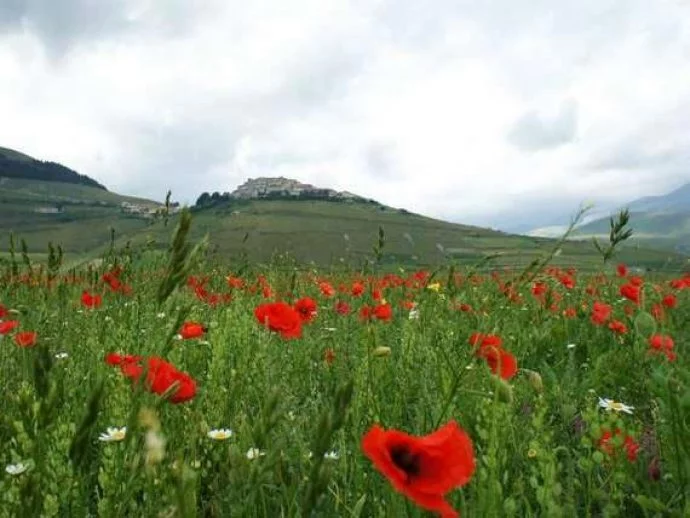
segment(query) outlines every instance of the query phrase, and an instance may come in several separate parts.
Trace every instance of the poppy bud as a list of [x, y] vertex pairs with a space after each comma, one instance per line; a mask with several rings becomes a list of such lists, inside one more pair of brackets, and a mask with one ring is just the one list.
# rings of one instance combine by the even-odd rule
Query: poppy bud
[[391, 352], [391, 348], [389, 347], [383, 346], [379, 346], [374, 349], [373, 354], [373, 355], [377, 357], [381, 357], [390, 356]]
[[526, 375], [528, 380], [534, 391], [538, 393], [542, 393], [544, 388], [543, 385], [543, 381], [541, 376], [538, 372], [526, 369], [521, 369]]

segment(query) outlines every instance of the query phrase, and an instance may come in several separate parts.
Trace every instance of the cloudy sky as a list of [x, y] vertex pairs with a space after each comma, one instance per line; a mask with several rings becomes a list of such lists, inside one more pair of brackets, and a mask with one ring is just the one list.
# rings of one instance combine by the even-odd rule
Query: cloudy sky
[[0, 145], [65, 164], [119, 192], [161, 199], [169, 187], [175, 199], [193, 203], [201, 191], [229, 191], [249, 177], [281, 175], [324, 186], [353, 191], [388, 204], [455, 221], [515, 229], [561, 222], [583, 202], [593, 201], [605, 209], [646, 194], [661, 194], [690, 180], [690, 1], [686, 0], [292, 0], [0, 0]]

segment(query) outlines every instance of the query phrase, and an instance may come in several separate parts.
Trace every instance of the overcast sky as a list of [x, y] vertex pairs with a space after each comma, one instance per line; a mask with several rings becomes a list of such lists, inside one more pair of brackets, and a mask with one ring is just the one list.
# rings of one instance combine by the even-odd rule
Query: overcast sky
[[0, 0], [0, 145], [59, 162], [92, 177], [117, 192], [161, 199], [170, 188], [175, 199], [193, 203], [201, 191], [229, 191], [249, 177], [282, 175], [326, 187], [349, 190], [397, 207], [455, 221], [508, 228], [562, 221], [585, 200], [609, 207], [648, 194], [663, 193], [690, 180], [690, 2], [686, 0], [348, 0]]

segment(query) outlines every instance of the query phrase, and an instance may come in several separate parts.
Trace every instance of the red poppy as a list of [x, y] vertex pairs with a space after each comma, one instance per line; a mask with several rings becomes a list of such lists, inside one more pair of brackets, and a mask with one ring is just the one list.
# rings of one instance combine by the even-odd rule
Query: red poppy
[[577, 316], [577, 312], [575, 308], [573, 307], [567, 307], [563, 312], [563, 316], [570, 319], [574, 318]]
[[560, 283], [567, 289], [573, 289], [575, 286], [575, 279], [570, 275], [562, 275], [559, 279]]
[[351, 310], [350, 305], [343, 301], [337, 301], [335, 305], [335, 309], [338, 314], [343, 315], [347, 315], [349, 314]]
[[4, 305], [0, 304], [0, 319], [2, 319], [6, 317], [9, 313], [7, 309]]
[[331, 297], [335, 294], [335, 290], [331, 284], [325, 281], [321, 281], [323, 282], [319, 282], [319, 288], [322, 294], [327, 297]]
[[256, 318], [259, 323], [267, 327], [272, 331], [279, 332], [283, 338], [288, 339], [297, 338], [301, 337], [301, 326], [302, 322], [299, 314], [289, 305], [283, 302], [276, 302], [262, 304], [256, 307], [254, 313]]
[[208, 330], [205, 326], [199, 323], [195, 322], [184, 322], [179, 332], [180, 336], [184, 339], [192, 339], [201, 337]]
[[298, 314], [303, 323], [307, 323], [312, 321], [317, 314], [317, 306], [315, 301], [308, 297], [300, 299], [294, 304], [294, 309]]
[[6, 335], [13, 331], [13, 330], [19, 326], [19, 321], [15, 320], [6, 320], [8, 321], [4, 321], [0, 322], [0, 335]]
[[[193, 399], [196, 394], [196, 383], [194, 379], [186, 373], [178, 370], [171, 364], [160, 358], [156, 357], [151, 357], [146, 360], [146, 388], [155, 394], [162, 395], [175, 387], [168, 397], [168, 401], [175, 404], [185, 402]], [[120, 368], [123, 374], [135, 382], [139, 382], [142, 375], [145, 369], [138, 361], [128, 361], [120, 364]]]
[[610, 317], [613, 308], [609, 305], [598, 301], [594, 301], [592, 308], [591, 321], [596, 325], [601, 325], [605, 323]]
[[618, 264], [616, 268], [618, 277], [626, 277], [628, 273], [627, 265], [623, 264]]
[[445, 495], [453, 489], [468, 484], [475, 470], [475, 461], [472, 442], [469, 436], [458, 425], [454, 420], [427, 436], [413, 436], [397, 430], [386, 430], [375, 424], [362, 438], [362, 449], [378, 471], [388, 478], [395, 489], [409, 498], [422, 508], [436, 512], [445, 518], [452, 518], [460, 516], [445, 499]]
[[663, 306], [660, 304], [656, 303], [652, 305], [650, 312], [654, 318], [658, 321], [662, 321], [663, 320], [665, 316], [665, 312]]
[[234, 289], [242, 289], [244, 286], [244, 281], [240, 278], [229, 275], [229, 276], [225, 278], [229, 288]]
[[626, 456], [630, 462], [636, 462], [638, 451], [640, 447], [631, 436], [624, 434], [620, 429], [616, 429], [613, 435], [608, 429], [603, 429], [602, 434], [598, 441], [599, 448], [610, 456], [616, 455], [616, 451], [614, 447], [613, 441], [623, 438], [622, 447], [626, 452]]
[[625, 284], [620, 287], [620, 294], [624, 297], [633, 302], [639, 305], [640, 302], [641, 290], [640, 286], [633, 284]]
[[662, 300], [662, 304], [668, 308], [675, 308], [677, 305], [677, 298], [674, 294], [670, 294], [665, 296]]
[[26, 348], [27, 347], [32, 347], [36, 344], [38, 336], [36, 332], [32, 331], [25, 331], [17, 333], [14, 337], [14, 341], [17, 346]]
[[390, 304], [386, 303], [387, 304], [379, 304], [373, 308], [373, 313], [374, 317], [379, 320], [387, 321], [391, 320], [393, 314], [392, 312], [392, 308]]
[[628, 330], [626, 325], [622, 322], [618, 320], [613, 320], [608, 324], [609, 329], [615, 333], [619, 334], [623, 334], [627, 333]]
[[142, 360], [144, 358], [141, 356], [127, 354], [125, 355], [121, 355], [117, 353], [108, 353], [105, 357], [105, 362], [112, 366], [118, 366], [123, 364], [132, 363], [136, 363]]
[[367, 305], [363, 305], [360, 309], [359, 314], [360, 320], [365, 321], [370, 320], [372, 316], [373, 312], [373, 308]]
[[677, 355], [673, 351], [674, 345], [674, 341], [669, 335], [663, 335], [657, 334], [651, 336], [649, 339], [649, 344], [651, 348], [651, 352], [655, 354], [664, 354], [669, 361], [675, 361]]
[[97, 294], [92, 294], [87, 291], [83, 291], [81, 297], [81, 304], [85, 307], [89, 309], [94, 309], [100, 307], [102, 303], [102, 299], [101, 295]]
[[488, 346], [482, 346], [477, 350], [476, 355], [481, 358], [485, 359], [491, 370], [494, 375], [499, 375], [503, 380], [508, 380], [515, 376], [518, 370], [516, 357], [513, 354], [499, 347], [490, 345]]
[[548, 287], [546, 283], [542, 282], [535, 282], [532, 287], [532, 293], [534, 297], [539, 298], [543, 297], [546, 293]]
[[357, 281], [352, 284], [351, 293], [352, 295], [357, 297], [362, 295], [364, 292], [365, 287], [364, 286], [361, 282]]
[[633, 276], [629, 278], [629, 282], [634, 286], [638, 286], [638, 287], [643, 285], [644, 281], [641, 277], [637, 276]]

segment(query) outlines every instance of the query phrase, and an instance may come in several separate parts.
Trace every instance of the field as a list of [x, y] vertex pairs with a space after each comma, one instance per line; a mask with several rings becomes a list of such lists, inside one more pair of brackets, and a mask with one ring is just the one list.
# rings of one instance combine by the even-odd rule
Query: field
[[562, 516], [681, 517], [690, 515], [690, 275], [629, 271], [614, 258], [592, 273], [548, 264], [549, 256], [534, 269], [476, 269], [470, 265], [418, 270], [384, 264], [385, 240], [375, 244], [370, 261], [359, 268], [300, 268], [286, 259], [224, 263], [203, 247], [192, 247], [186, 212], [166, 253], [135, 253], [135, 248], [118, 249], [87, 267], [66, 272], [52, 256], [41, 268], [8, 259], [1, 264], [0, 325], [4, 402], [0, 420], [0, 516], [131, 517], [445, 517]]

